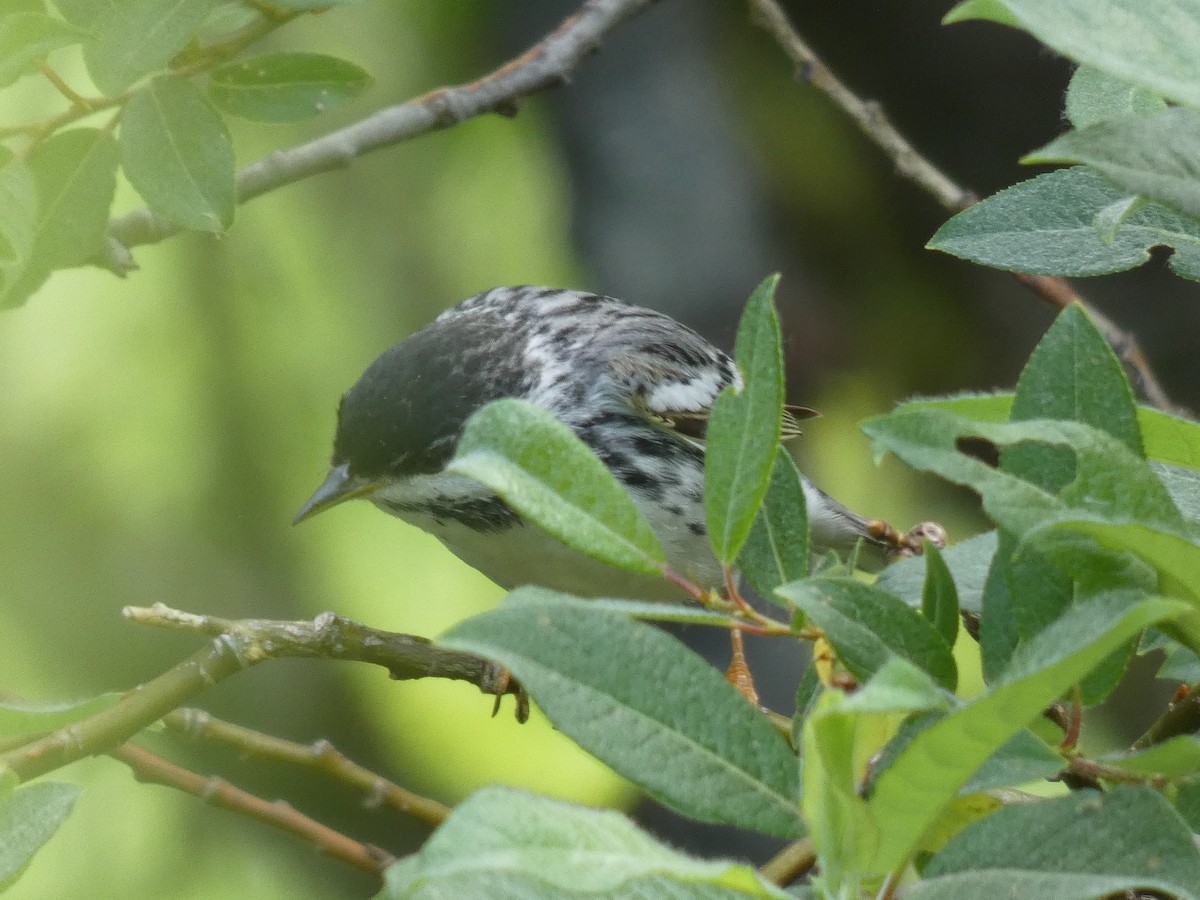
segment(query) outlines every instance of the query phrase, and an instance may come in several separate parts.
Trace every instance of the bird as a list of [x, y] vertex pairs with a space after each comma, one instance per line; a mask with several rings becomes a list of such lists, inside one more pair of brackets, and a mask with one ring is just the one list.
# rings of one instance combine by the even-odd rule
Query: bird
[[[490, 490], [462, 475], [445, 471], [469, 416], [493, 400], [518, 397], [543, 408], [565, 423], [598, 457], [626, 489], [660, 541], [670, 569], [706, 589], [723, 585], [724, 570], [714, 556], [704, 525], [704, 438], [706, 418], [722, 388], [743, 384], [735, 360], [694, 331], [665, 314], [602, 295], [575, 290], [525, 285], [494, 288], [466, 299], [376, 358], [340, 400], [328, 475], [293, 518], [297, 524], [350, 499], [365, 498], [380, 509], [434, 535], [455, 555], [505, 589], [531, 584], [583, 597], [601, 596], [670, 601], [684, 598], [680, 586], [664, 578], [618, 570], [566, 546], [524, 519]], [[803, 478], [813, 549], [848, 552], [859, 540], [887, 555], [903, 548], [906, 536], [852, 511]], [[812, 411], [784, 412], [783, 432], [795, 432], [795, 417]]]

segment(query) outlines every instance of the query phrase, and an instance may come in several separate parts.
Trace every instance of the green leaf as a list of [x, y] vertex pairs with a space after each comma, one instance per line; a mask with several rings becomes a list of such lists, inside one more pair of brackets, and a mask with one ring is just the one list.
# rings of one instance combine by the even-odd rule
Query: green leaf
[[765, 496], [780, 436], [784, 389], [781, 331], [772, 300], [780, 277], [774, 274], [761, 283], [749, 299], [738, 330], [735, 355], [746, 384], [740, 390], [730, 386], [721, 392], [714, 404], [706, 431], [705, 494], [707, 528], [716, 557], [723, 562], [732, 564], [746, 540]]
[[956, 7], [943, 21], [960, 21], [971, 18], [988, 18], [1019, 26], [1062, 55], [1150, 89], [1173, 101], [1200, 107], [1200, 73], [1195, 64], [1195, 48], [1200, 45], [1200, 6], [1192, 0], [1025, 0], [971, 0]]
[[[1135, 889], [1160, 891], [1185, 900], [1200, 898], [1200, 858], [1188, 829], [1159, 793], [1144, 787], [1120, 786], [1107, 793], [1083, 792], [1052, 800], [1008, 806], [964, 830], [930, 861], [923, 873], [927, 879], [905, 896], [916, 900], [990, 898], [1002, 896], [1050, 898], [1108, 898]], [[1136, 823], [1136, 839], [1131, 839], [1130, 824]], [[988, 885], [994, 886], [994, 893], [978, 893]], [[957, 885], [961, 893], [949, 892]]]
[[678, 812], [703, 821], [728, 823], [786, 838], [803, 833], [797, 805], [798, 777], [795, 756], [782, 736], [714, 668], [663, 631], [568, 596], [534, 588], [522, 588], [512, 592], [500, 607], [459, 624], [439, 641], [440, 645], [494, 659], [511, 671], [557, 727], [605, 763]]
[[1144, 114], [1155, 113], [1167, 107], [1163, 98], [1154, 92], [1090, 66], [1081, 66], [1076, 70], [1069, 84], [1065, 102], [1065, 112], [1068, 119], [1075, 128], [1081, 129], [1100, 122], [1133, 113]]
[[880, 837], [872, 857], [863, 860], [862, 871], [882, 875], [905, 863], [925, 833], [975, 773], [1003, 745], [1041, 714], [1042, 710], [1122, 644], [1149, 625], [1186, 611], [1186, 605], [1159, 597], [1132, 603], [1129, 594], [1114, 592], [1069, 609], [1057, 622], [1017, 649], [1007, 670], [989, 692], [956, 710], [917, 735], [876, 779], [869, 804]]
[[103, 0], [99, 2], [95, 0], [54, 0], [54, 6], [65, 19], [72, 24], [83, 29], [90, 29], [99, 18], [118, 4], [119, 0]]
[[365, 0], [274, 0], [273, 5], [282, 8], [296, 10], [308, 10], [319, 11], [331, 7], [356, 5], [361, 3]]
[[20, 289], [20, 282], [32, 254], [38, 211], [36, 182], [30, 169], [19, 160], [10, 160], [0, 171], [0, 309], [17, 305], [30, 295]]
[[372, 78], [356, 64], [335, 57], [309, 53], [274, 53], [228, 64], [212, 71], [208, 87], [209, 96], [218, 107], [228, 113], [255, 121], [278, 123], [301, 120], [341, 105], [354, 97], [371, 84]]
[[1021, 730], [995, 752], [975, 773], [970, 780], [960, 791], [962, 795], [1017, 786], [1055, 776], [1065, 768], [1065, 762], [1062, 756], [1029, 730]]
[[[1061, 312], [1032, 353], [1020, 375], [1010, 415], [1012, 422], [1036, 419], [1059, 419], [1081, 422], [1101, 429], [1119, 440], [1135, 454], [1144, 456], [1133, 393], [1123, 368], [1107, 341], [1078, 303], [1072, 303]], [[1002, 453], [1002, 467], [1050, 491], [1058, 491], [1074, 479], [1074, 465], [1070, 452], [1057, 448], [1016, 446]]]
[[1019, 22], [1005, 7], [1002, 0], [963, 0], [942, 17], [942, 24], [947, 25], [974, 19], [984, 19], [989, 20], [1019, 28]]
[[864, 683], [894, 655], [905, 659], [924, 671], [949, 690], [953, 690], [957, 680], [957, 668], [949, 645], [932, 625], [897, 597], [849, 577], [812, 578], [780, 587], [778, 593], [801, 609], [810, 621], [823, 631], [841, 661], [857, 680]]
[[73, 129], [55, 134], [35, 148], [28, 158], [28, 164], [36, 182], [38, 194], [38, 213], [30, 261], [23, 279], [32, 291], [55, 269], [81, 265], [98, 253], [105, 239], [110, 208], [115, 191], [119, 151], [110, 132], [91, 129]]
[[644, 601], [609, 598], [597, 598], [587, 597], [588, 609], [604, 610], [639, 620], [702, 625], [728, 629], [739, 623], [738, 619], [724, 613], [709, 610], [697, 604], [674, 604], [659, 600]]
[[[1122, 522], [1106, 521], [1082, 513], [1077, 517], [1065, 516], [1030, 532], [1028, 539], [1051, 552], [1056, 546], [1055, 537], [1069, 540], [1071, 531], [1093, 538], [1103, 547], [1133, 552], [1156, 569], [1165, 578], [1164, 587], [1173, 593], [1188, 597], [1194, 602], [1200, 599], [1200, 550], [1194, 538], [1181, 529], [1159, 523]], [[1194, 643], [1199, 634], [1185, 640], [1195, 649], [1200, 649], [1200, 643]]]
[[820, 694], [805, 719], [801, 735], [803, 791], [802, 806], [818, 858], [820, 896], [859, 897], [862, 886], [859, 861], [872, 853], [876, 830], [865, 799], [870, 772], [879, 764], [881, 749], [900, 718], [912, 712], [943, 711], [953, 706], [953, 697], [937, 686], [923, 671], [898, 657], [892, 657], [853, 695], [830, 689]]
[[[1152, 523], [1171, 529], [1183, 529], [1183, 521], [1165, 489], [1146, 462], [1111, 435], [1083, 423], [1040, 420], [1002, 424], [972, 422], [940, 409], [907, 407], [864, 423], [863, 429], [879, 448], [892, 452], [909, 465], [923, 471], [933, 471], [948, 480], [970, 487], [982, 494], [985, 510], [998, 524], [1018, 535], [1056, 519], [1095, 518]], [[1022, 479], [995, 468], [958, 448], [968, 441], [982, 441], [1002, 448], [1026, 441], [1070, 448], [1075, 455], [1076, 479], [1059, 498]]]
[[86, 24], [94, 31], [94, 38], [84, 46], [84, 58], [92, 78], [101, 91], [110, 96], [118, 94], [149, 73], [164, 66], [188, 44], [220, 0], [124, 0], [107, 4], [102, 12]]
[[1191, 778], [1183, 781], [1178, 788], [1175, 799], [1176, 810], [1194, 833], [1200, 833], [1200, 778]]
[[0, 736], [9, 737], [50, 731], [82, 720], [114, 705], [122, 695], [112, 692], [78, 701], [49, 703], [38, 703], [7, 700], [0, 702]]
[[486, 897], [490, 900], [548, 898], [694, 897], [698, 900], [733, 900], [737, 898], [788, 898], [786, 893], [763, 880], [751, 866], [727, 861], [709, 861], [688, 857], [659, 843], [618, 813], [585, 808], [505, 787], [487, 787], [462, 802], [417, 853], [389, 867], [381, 898], [420, 898]]
[[934, 681], [926, 672], [899, 656], [891, 656], [860, 689], [847, 695], [838, 705], [839, 713], [853, 713], [876, 714], [945, 711], [953, 706], [953, 696]]
[[1130, 115], [1069, 132], [1022, 159], [1026, 163], [1081, 163], [1090, 165], [1125, 191], [1163, 202], [1193, 217], [1200, 216], [1200, 148], [1200, 110], [1173, 107], [1152, 115]]
[[800, 474], [788, 452], [780, 446], [773, 463], [767, 493], [738, 559], [738, 568], [762, 598], [777, 602], [774, 590], [782, 584], [801, 579], [808, 575], [810, 548], [806, 503]]
[[923, 556], [927, 561], [925, 582], [922, 593], [922, 613], [924, 617], [942, 637], [948, 647], [952, 648], [957, 638], [959, 621], [959, 608], [957, 592], [951, 572], [941, 553], [933, 544], [925, 542]]
[[1177, 735], [1146, 749], [1134, 752], [1104, 755], [1100, 760], [1106, 765], [1135, 774], [1150, 777], [1157, 776], [1175, 778], [1200, 772], [1200, 738], [1193, 735]]
[[[1010, 415], [1012, 420], [1055, 419], [1083, 422], [1111, 434], [1138, 456], [1143, 456], [1133, 394], [1121, 364], [1106, 341], [1078, 303], [1074, 303], [1063, 310], [1035, 348], [1020, 375]], [[1006, 574], [1011, 612], [1021, 638], [1029, 638], [1058, 617], [1075, 596], [1070, 577], [1025, 546], [1010, 559]], [[1077, 477], [1073, 450], [1034, 442], [1006, 447], [1000, 454], [1000, 468], [1052, 493], [1058, 494]]]
[[805, 721], [802, 742], [803, 812], [817, 856], [820, 875], [821, 896], [852, 897], [861, 895], [859, 860], [869, 854], [875, 838], [875, 828], [866, 802], [859, 793], [865, 774], [884, 737], [884, 724], [879, 715], [842, 713], [840, 707], [846, 697], [838, 691], [826, 690], [820, 694], [814, 708]]
[[1183, 516], [1192, 526], [1192, 531], [1196, 533], [1196, 524], [1200, 522], [1200, 470], [1158, 463], [1151, 463], [1151, 467], [1162, 482], [1170, 495], [1172, 500]]
[[81, 791], [77, 785], [53, 782], [40, 782], [19, 787], [5, 796], [0, 796], [0, 891], [15, 881], [36, 852], [46, 843], [68, 816]]
[[[962, 609], [976, 614], [980, 611], [982, 594], [992, 560], [996, 553], [997, 532], [989, 531], [952, 545], [939, 554], [948, 568], [957, 589], [958, 606]], [[927, 566], [925, 556], [915, 556], [900, 560], [884, 569], [875, 583], [877, 587], [899, 597], [911, 606], [922, 606]]]
[[[1097, 875], [1086, 873], [1029, 872], [1009, 867], [1002, 869], [975, 871], [966, 870], [917, 883], [905, 896], [905, 900], [994, 900], [998, 897], [1037, 898], [1041, 900], [1113, 900], [1139, 895], [1134, 891], [1145, 883], [1135, 876]], [[1172, 895], [1180, 900], [1194, 895]]]
[[1138, 419], [1147, 458], [1158, 462], [1200, 470], [1200, 424], [1151, 408], [1143, 406], [1138, 408]]
[[54, 50], [80, 42], [86, 33], [44, 13], [24, 11], [0, 15], [0, 88], [9, 86], [20, 77], [37, 71], [36, 63]]
[[232, 223], [236, 202], [235, 165], [231, 139], [221, 118], [195, 86], [178, 76], [159, 76], [129, 99], [122, 117], [121, 140], [125, 173], [152, 210], [184, 227], [205, 231], [220, 232]]
[[[1147, 406], [1138, 406], [1137, 419], [1146, 458], [1153, 461], [1200, 470], [1200, 424]], [[941, 409], [969, 419], [988, 422], [1004, 422], [1009, 420], [1013, 401], [1013, 393], [994, 393], [933, 398], [921, 398], [902, 405], [900, 409]]]
[[1006, 667], [1020, 639], [1010, 591], [1012, 561], [1018, 541], [1010, 532], [998, 532], [997, 549], [988, 572], [981, 598], [981, 611], [979, 637], [982, 671], [985, 681], [993, 682]]
[[992, 267], [1026, 273], [1083, 277], [1128, 270], [1148, 262], [1152, 247], [1163, 245], [1175, 248], [1168, 264], [1179, 276], [1200, 281], [1200, 222], [1155, 202], [1141, 205], [1120, 220], [1115, 230], [1107, 234], [1097, 229], [1097, 216], [1128, 199], [1127, 194], [1088, 167], [1076, 167], [1043, 174], [994, 194], [948, 220], [929, 241], [926, 247]]
[[487, 486], [521, 514], [570, 547], [590, 557], [626, 570], [657, 575], [665, 558], [657, 538], [627, 492], [591, 450], [564, 424], [550, 413], [525, 401], [505, 399], [487, 405], [469, 419], [447, 471], [471, 478]]

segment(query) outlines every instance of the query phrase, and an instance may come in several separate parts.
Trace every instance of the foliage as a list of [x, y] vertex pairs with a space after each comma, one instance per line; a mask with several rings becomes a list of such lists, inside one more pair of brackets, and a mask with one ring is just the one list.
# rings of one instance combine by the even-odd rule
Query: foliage
[[[536, 588], [515, 589], [498, 608], [457, 625], [438, 644], [503, 664], [562, 733], [681, 815], [811, 844], [817, 867], [801, 895], [825, 898], [1049, 896], [1101, 898], [1136, 890], [1199, 898], [1200, 750], [1195, 736], [1170, 732], [1169, 709], [1140, 744], [1091, 757], [1079, 750], [1078, 713], [1110, 696], [1134, 653], [1165, 649], [1172, 670], [1200, 679], [1200, 425], [1138, 406], [1120, 362], [1081, 306], [1066, 307], [1029, 359], [1013, 394], [916, 400], [863, 425], [878, 452], [978, 493], [994, 531], [894, 567], [871, 584], [836, 563], [812, 568], [801, 478], [780, 442], [784, 379], [773, 275], [752, 294], [739, 329], [736, 356], [746, 382], [720, 395], [707, 431], [706, 514], [714, 551], [734, 583], [733, 565], [785, 615], [777, 621], [666, 570], [657, 539], [608, 471], [557, 419], [514, 400], [487, 406], [471, 422], [451, 466], [496, 491], [529, 521], [602, 562], [682, 584], [705, 609], [575, 598]], [[309, 9], [307, 2], [255, 5], [231, 20], [228, 5], [140, 0], [103, 7], [62, 0], [58, 17], [29, 2], [0, 18], [0, 84], [46, 68], [46, 54], [79, 47], [101, 98], [71, 97], [65, 114], [11, 131], [27, 143], [0, 171], [0, 286], [5, 304], [21, 303], [55, 268], [88, 262], [100, 251], [119, 169], [157, 214], [188, 229], [223, 232], [237, 207], [234, 161], [221, 112], [268, 121], [290, 120], [352, 97], [367, 81], [357, 65], [307, 53], [234, 60], [249, 41]], [[1094, 275], [1139, 265], [1152, 245], [1170, 243], [1176, 273], [1195, 279], [1200, 189], [1191, 164], [1200, 141], [1200, 81], [1190, 60], [1200, 38], [1200, 8], [1191, 0], [966, 0], [947, 19], [989, 18], [1022, 28], [1081, 64], [1066, 103], [1074, 129], [1027, 159], [1083, 164], [1017, 185], [953, 218], [929, 246], [991, 265], [1035, 273]], [[419, 852], [390, 866], [381, 896], [783, 897], [790, 895], [745, 863], [696, 860], [657, 842], [621, 816], [493, 787], [461, 803]], [[11, 882], [69, 814], [78, 790], [58, 782], [19, 783], [85, 732], [113, 738], [79, 752], [116, 751], [124, 737], [105, 730], [142, 699], [174, 699], [147, 689], [132, 699], [106, 696], [70, 708], [0, 707], [0, 884]], [[700, 657], [646, 619], [764, 631], [801, 653], [813, 641], [819, 652], [786, 724], [753, 706]], [[1035, 779], [1067, 776], [1085, 788], [1049, 800], [1015, 790]], [[955, 695], [974, 642], [984, 689], [977, 697]], [[254, 660], [231, 625], [228, 668]], [[978, 615], [978, 634], [959, 628], [960, 610]], [[69, 127], [95, 113], [110, 116], [101, 128]]]
[[[55, 11], [38, 2], [9, 3], [0, 14], [0, 88], [41, 72], [61, 91], [67, 108], [47, 118], [1, 129], [0, 136], [24, 141], [0, 169], [4, 213], [0, 214], [0, 308], [20, 304], [39, 288], [53, 270], [95, 261], [104, 248], [118, 171], [124, 174], [154, 213], [183, 228], [221, 233], [231, 226], [237, 201], [234, 153], [222, 113], [262, 122], [292, 121], [318, 114], [352, 99], [371, 83], [367, 73], [350, 61], [316, 53], [276, 53], [241, 59], [248, 45], [302, 15], [330, 3], [239, 4], [210, 1], [140, 0], [107, 4], [62, 0]], [[81, 54], [97, 95], [71, 88], [51, 64], [70, 53]], [[99, 117], [100, 128], [78, 126]]]
[[1114, 0], [965, 0], [948, 13], [946, 22], [987, 18], [1026, 29], [1045, 44], [1080, 63], [1067, 93], [1066, 114], [1074, 129], [1025, 157], [1025, 163], [1080, 162], [1078, 167], [1042, 175], [1002, 191], [950, 219], [932, 238], [927, 246], [990, 266], [1035, 274], [1094, 275], [1127, 270], [1146, 262], [1150, 246], [1165, 245], [1176, 249], [1170, 267], [1182, 277], [1200, 281], [1195, 245], [1200, 232], [1200, 180], [1194, 163], [1200, 144], [1200, 74], [1193, 63], [1200, 36], [1200, 7], [1188, 0], [1147, 0], [1135, 4]]

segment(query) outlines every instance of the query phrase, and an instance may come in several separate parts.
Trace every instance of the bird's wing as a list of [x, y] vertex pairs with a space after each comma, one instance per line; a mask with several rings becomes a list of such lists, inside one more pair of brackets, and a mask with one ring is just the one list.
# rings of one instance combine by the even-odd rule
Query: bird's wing
[[[711, 409], [720, 391], [731, 384], [741, 387], [742, 378], [733, 360], [693, 332], [679, 327], [661, 341], [636, 344], [626, 347], [608, 360], [610, 372], [638, 410], [699, 446], [703, 445]], [[782, 416], [782, 437], [789, 438], [800, 434], [799, 420], [817, 415], [815, 411], [804, 406], [785, 406]]]

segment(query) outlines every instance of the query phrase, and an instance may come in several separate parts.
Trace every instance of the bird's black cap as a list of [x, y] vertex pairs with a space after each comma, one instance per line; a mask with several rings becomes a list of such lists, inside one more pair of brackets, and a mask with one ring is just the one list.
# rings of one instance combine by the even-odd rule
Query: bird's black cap
[[493, 400], [522, 393], [526, 373], [519, 356], [520, 346], [505, 329], [502, 319], [482, 313], [437, 321], [381, 354], [342, 398], [334, 444], [333, 465], [348, 464], [351, 475], [364, 478], [382, 478], [439, 471], [452, 455], [463, 426], [472, 413]]

